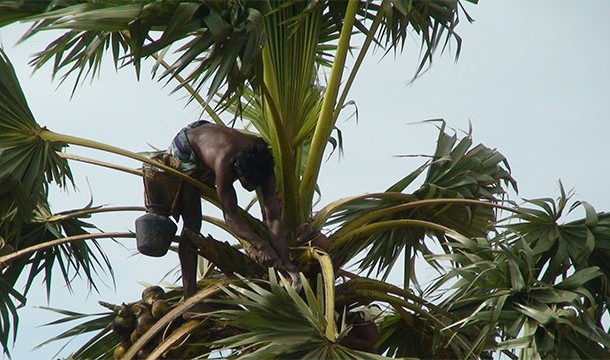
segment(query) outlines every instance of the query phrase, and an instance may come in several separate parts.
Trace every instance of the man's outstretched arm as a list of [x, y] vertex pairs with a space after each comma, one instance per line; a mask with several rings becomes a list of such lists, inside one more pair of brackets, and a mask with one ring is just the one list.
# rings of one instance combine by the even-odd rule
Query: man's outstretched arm
[[272, 234], [272, 239], [274, 247], [282, 260], [288, 260], [289, 255], [285, 229], [282, 220], [282, 215], [281, 204], [277, 195], [275, 176], [271, 175], [269, 179], [262, 184], [260, 189], [262, 198], [260, 200], [260, 204], [264, 222]]
[[255, 247], [258, 253], [255, 257], [258, 257], [259, 261], [266, 265], [273, 265], [276, 261], [278, 256], [269, 243], [256, 234], [240, 216], [238, 212], [237, 198], [233, 184], [223, 184], [217, 181], [217, 191], [221, 207], [227, 226], [239, 237], [247, 241]]

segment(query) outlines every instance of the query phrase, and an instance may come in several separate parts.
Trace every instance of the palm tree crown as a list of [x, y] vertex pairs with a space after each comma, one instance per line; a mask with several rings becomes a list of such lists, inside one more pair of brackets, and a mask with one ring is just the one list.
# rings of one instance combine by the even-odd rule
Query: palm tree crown
[[[388, 357], [456, 358], [489, 357], [495, 352], [526, 358], [608, 358], [610, 339], [602, 320], [609, 302], [608, 267], [604, 261], [610, 239], [608, 214], [598, 213], [586, 202], [573, 202], [563, 188], [558, 200], [529, 200], [522, 208], [508, 199], [507, 189], [518, 190], [507, 160], [498, 151], [473, 142], [471, 131], [460, 139], [439, 120], [436, 150], [427, 162], [380, 192], [335, 200], [313, 212], [324, 150], [341, 146], [341, 132], [335, 126], [361, 64], [372, 44], [388, 52], [402, 53], [406, 39], [416, 37], [423, 47], [416, 74], [427, 68], [437, 48], [454, 40], [459, 55], [461, 39], [456, 32], [460, 17], [470, 20], [460, 1], [422, 0], [346, 1], [188, 1], [184, 0], [0, 2], [0, 27], [22, 20], [33, 23], [23, 40], [49, 30], [59, 31], [56, 39], [32, 58], [35, 70], [51, 62], [53, 75], [64, 81], [73, 77], [75, 86], [99, 72], [103, 56], [111, 56], [116, 68], [131, 65], [139, 77], [142, 61], [155, 60], [155, 77], [186, 89], [213, 121], [224, 124], [218, 113], [225, 112], [245, 121], [245, 130], [260, 134], [272, 148], [292, 257], [301, 272], [302, 289], [295, 289], [281, 272], [261, 267], [238, 247], [201, 234], [189, 233], [207, 264], [196, 295], [182, 302], [177, 289], [148, 288], [141, 299], [120, 305], [100, 303], [110, 311], [95, 315], [51, 341], [90, 331], [98, 331], [72, 358], [195, 358], [221, 356], [231, 358], [334, 358], [378, 359]], [[213, 189], [144, 155], [52, 131], [37, 124], [5, 52], [0, 53], [0, 183], [0, 241], [1, 291], [0, 302], [0, 340], [6, 353], [16, 336], [17, 308], [24, 303], [33, 280], [43, 272], [49, 285], [55, 264], [69, 285], [75, 273], [84, 274], [95, 288], [94, 274], [99, 268], [113, 272], [109, 261], [96, 239], [102, 237], [134, 237], [130, 232], [108, 234], [83, 220], [99, 211], [143, 210], [94, 207], [53, 214], [47, 201], [49, 185], [65, 186], [73, 180], [65, 147], [70, 144], [112, 152], [148, 163], [202, 188], [204, 200], [219, 205]], [[439, 278], [423, 290], [414, 272], [421, 261], [439, 272]], [[183, 321], [181, 315], [196, 302], [204, 302], [214, 310], [198, 319]], [[564, 212], [584, 209], [585, 218], [562, 224]], [[257, 232], [266, 232], [261, 223], [244, 209], [240, 214]], [[401, 288], [387, 281], [389, 272], [398, 268], [404, 273]], [[86, 315], [60, 310], [65, 317], [57, 322], [80, 320]], [[204, 220], [232, 233], [223, 220], [205, 216]], [[25, 290], [16, 289], [17, 280], [28, 272]], [[141, 176], [141, 171], [104, 164], [118, 170]], [[346, 265], [356, 262], [357, 273], [346, 271]], [[354, 54], [353, 67], [346, 68], [348, 56]]]

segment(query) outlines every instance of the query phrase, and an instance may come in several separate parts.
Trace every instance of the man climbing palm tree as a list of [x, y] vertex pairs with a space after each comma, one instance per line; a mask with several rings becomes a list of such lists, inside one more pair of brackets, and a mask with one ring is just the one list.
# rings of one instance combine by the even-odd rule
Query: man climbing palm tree
[[[290, 262], [285, 232], [281, 219], [280, 201], [277, 196], [273, 157], [266, 144], [261, 138], [243, 133], [231, 128], [214, 124], [202, 120], [193, 123], [184, 128], [176, 135], [167, 152], [181, 161], [181, 170], [190, 176], [198, 179], [216, 189], [226, 223], [236, 235], [252, 244], [255, 250], [254, 255], [264, 265], [277, 267], [288, 271], [294, 279], [295, 268]], [[179, 213], [183, 220], [184, 228], [180, 237], [179, 251], [185, 298], [189, 297], [196, 293], [196, 262], [197, 254], [193, 244], [185, 233], [186, 229], [199, 233], [202, 222], [202, 214], [200, 191], [196, 186], [183, 181], [180, 189], [179, 200]], [[233, 184], [237, 179], [243, 188], [250, 192], [260, 187], [260, 199], [263, 221], [272, 234], [271, 244], [253, 231], [238, 215], [238, 206], [236, 192]]]

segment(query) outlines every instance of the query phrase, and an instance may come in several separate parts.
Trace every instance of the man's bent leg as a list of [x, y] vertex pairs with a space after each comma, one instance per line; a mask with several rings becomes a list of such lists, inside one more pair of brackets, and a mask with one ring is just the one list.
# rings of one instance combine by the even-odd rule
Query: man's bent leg
[[180, 262], [183, 286], [184, 296], [185, 299], [192, 296], [197, 292], [196, 279], [197, 251], [183, 229], [180, 237], [180, 241], [178, 249], [179, 258]]
[[[181, 214], [184, 228], [188, 229], [198, 234], [200, 232], [202, 220], [202, 214], [200, 192], [198, 188], [189, 183], [183, 182], [180, 193]], [[193, 295], [197, 292], [196, 278], [197, 264], [197, 250], [183, 230], [180, 237], [179, 249], [178, 250], [181, 268], [184, 292], [184, 297], [187, 298]]]
[[[181, 234], [179, 248], [179, 255], [181, 267], [183, 286], [184, 298], [186, 299], [196, 294], [198, 290], [196, 281], [197, 259], [197, 250], [190, 240], [188, 233], [190, 229], [185, 227]], [[202, 303], [196, 303], [185, 312], [182, 315], [183, 319], [188, 320], [198, 318], [205, 315], [204, 314], [214, 310], [214, 308], [208, 304]]]

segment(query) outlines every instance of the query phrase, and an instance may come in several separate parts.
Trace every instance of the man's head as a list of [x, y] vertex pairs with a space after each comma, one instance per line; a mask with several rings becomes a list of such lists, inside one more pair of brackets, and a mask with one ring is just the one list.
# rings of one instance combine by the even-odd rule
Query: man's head
[[262, 143], [250, 145], [239, 151], [235, 158], [234, 163], [238, 178], [243, 187], [249, 191], [253, 190], [264, 182], [273, 174], [274, 168], [274, 160], [272, 155], [266, 144]]

